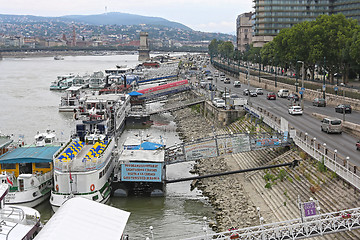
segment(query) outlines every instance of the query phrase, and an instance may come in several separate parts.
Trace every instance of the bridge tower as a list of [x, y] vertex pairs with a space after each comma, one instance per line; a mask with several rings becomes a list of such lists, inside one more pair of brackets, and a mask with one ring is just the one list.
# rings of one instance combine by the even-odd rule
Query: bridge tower
[[145, 61], [150, 60], [150, 51], [148, 41], [148, 33], [146, 32], [140, 32], [140, 46], [138, 50], [139, 54], [138, 60], [141, 61]]

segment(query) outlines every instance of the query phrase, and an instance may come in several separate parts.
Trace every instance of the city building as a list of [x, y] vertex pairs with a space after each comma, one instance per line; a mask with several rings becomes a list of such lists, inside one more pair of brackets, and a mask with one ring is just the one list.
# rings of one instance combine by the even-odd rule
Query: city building
[[237, 33], [236, 46], [239, 51], [245, 51], [246, 47], [252, 43], [252, 38], [253, 32], [252, 25], [253, 27], [252, 20], [253, 22], [252, 17], [255, 15], [251, 12], [247, 12], [242, 14], [237, 17], [236, 28]]
[[304, 21], [314, 21], [319, 15], [328, 14], [326, 15], [342, 13], [348, 18], [352, 18], [360, 20], [360, 2], [352, 0], [276, 0], [253, 0], [254, 3], [255, 13], [253, 24], [253, 30], [254, 34], [252, 40], [254, 47], [262, 47], [265, 43], [270, 41], [284, 28], [289, 28], [298, 23]]

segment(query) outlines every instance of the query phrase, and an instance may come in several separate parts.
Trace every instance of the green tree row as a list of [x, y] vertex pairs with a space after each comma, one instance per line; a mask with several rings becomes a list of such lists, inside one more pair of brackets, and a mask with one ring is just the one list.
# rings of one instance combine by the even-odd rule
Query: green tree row
[[335, 73], [342, 75], [343, 82], [347, 82], [349, 74], [353, 76], [360, 71], [360, 27], [357, 20], [351, 19], [346, 19], [343, 14], [335, 15], [321, 15], [314, 21], [305, 21], [297, 24], [291, 28], [282, 29], [278, 35], [270, 42], [266, 43], [262, 48], [256, 48], [252, 46], [248, 46], [244, 52], [235, 51], [231, 42], [227, 42], [212, 40], [209, 46], [209, 54], [212, 56], [219, 56], [223, 58], [229, 58], [236, 61], [240, 60], [260, 63], [266, 65], [272, 65], [288, 69], [289, 68], [300, 70], [303, 61], [306, 72], [310, 72], [312, 80], [316, 70], [323, 73], [324, 69], [333, 85]]

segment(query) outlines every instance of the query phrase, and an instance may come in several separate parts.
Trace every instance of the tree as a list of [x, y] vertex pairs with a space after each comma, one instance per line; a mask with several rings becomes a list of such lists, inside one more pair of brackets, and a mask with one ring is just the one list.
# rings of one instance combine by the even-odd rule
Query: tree
[[221, 56], [227, 58], [231, 58], [233, 55], [234, 50], [234, 46], [232, 42], [228, 41], [224, 42], [223, 42], [219, 44], [218, 49], [219, 52]]
[[217, 39], [213, 39], [209, 45], [208, 47], [210, 56], [218, 56], [219, 52], [218, 47], [219, 49], [219, 45], [224, 41], [219, 40], [219, 42]]

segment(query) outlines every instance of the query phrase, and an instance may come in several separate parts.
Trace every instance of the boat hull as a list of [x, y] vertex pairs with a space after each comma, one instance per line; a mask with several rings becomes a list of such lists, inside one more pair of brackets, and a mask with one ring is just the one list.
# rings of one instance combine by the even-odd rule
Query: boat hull
[[35, 197], [33, 197], [34, 192], [35, 193], [40, 193], [39, 191], [35, 189], [35, 191], [31, 190], [26, 191], [22, 192], [10, 192], [5, 198], [5, 200], [6, 204], [15, 205], [19, 205], [29, 207], [34, 207], [40, 204], [46, 200], [49, 199], [51, 190], [47, 191], [45, 194], [41, 194]]

